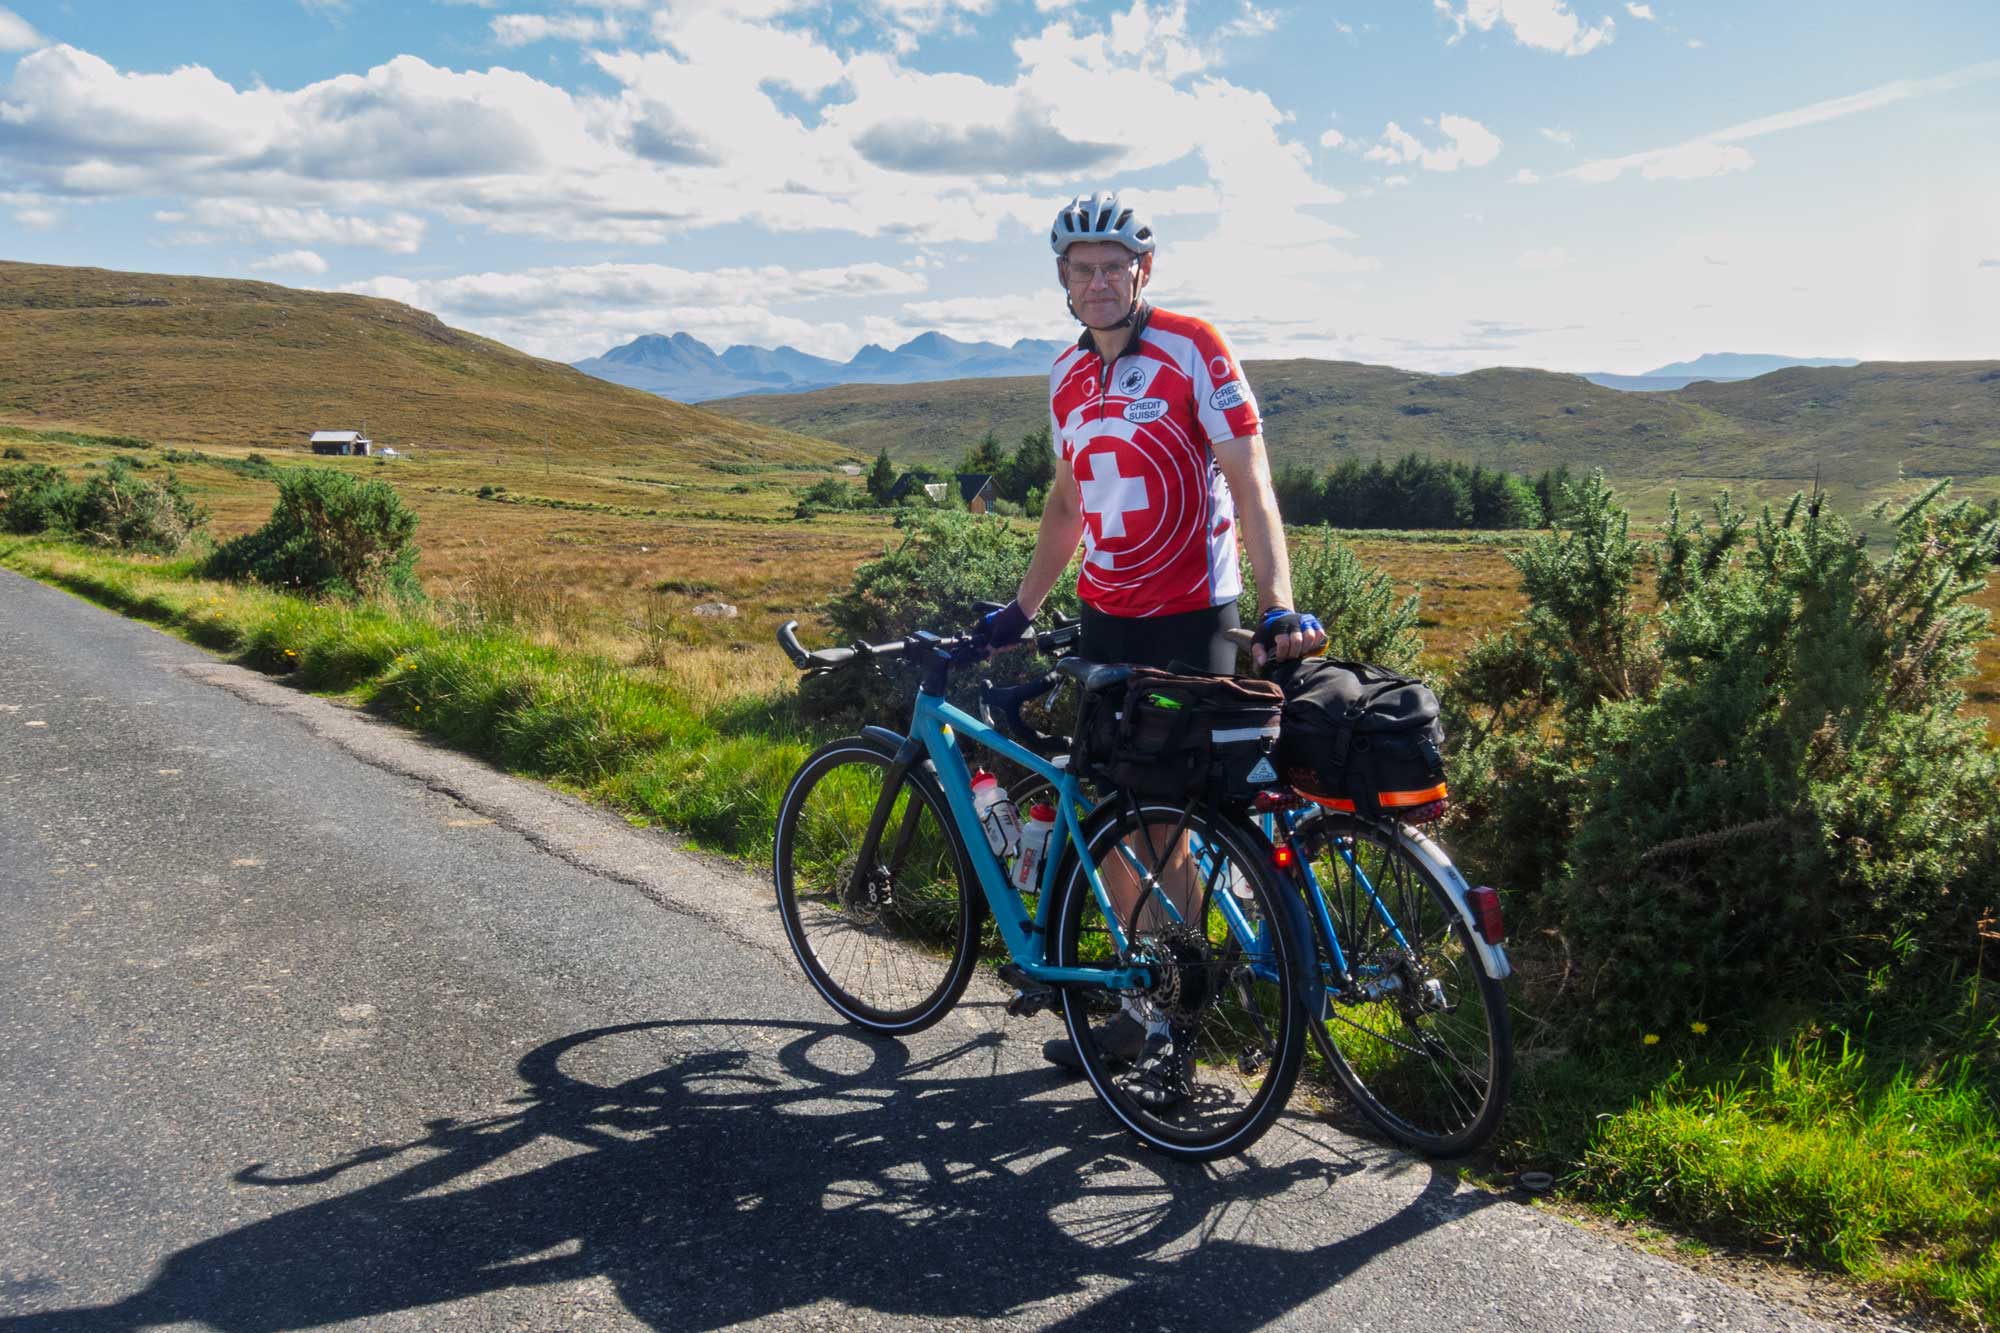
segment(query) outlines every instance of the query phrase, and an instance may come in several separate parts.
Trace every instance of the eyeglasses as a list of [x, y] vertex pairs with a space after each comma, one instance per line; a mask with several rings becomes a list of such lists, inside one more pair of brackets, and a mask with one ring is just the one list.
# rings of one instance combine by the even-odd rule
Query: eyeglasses
[[1064, 259], [1063, 263], [1064, 273], [1069, 284], [1087, 286], [1101, 275], [1108, 281], [1130, 278], [1140, 260], [1135, 256], [1126, 259], [1096, 263], [1086, 263]]

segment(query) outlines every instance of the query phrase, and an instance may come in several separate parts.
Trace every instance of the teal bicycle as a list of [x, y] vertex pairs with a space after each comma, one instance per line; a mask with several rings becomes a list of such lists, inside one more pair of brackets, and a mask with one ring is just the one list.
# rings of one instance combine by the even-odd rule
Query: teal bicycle
[[[1246, 1150], [1284, 1109], [1303, 1060], [1308, 1019], [1323, 1003], [1303, 899], [1279, 874], [1274, 847], [1248, 809], [1175, 805], [1114, 791], [1095, 802], [1061, 761], [1017, 741], [945, 699], [951, 673], [985, 660], [982, 644], [923, 631], [900, 641], [806, 652], [789, 621], [777, 637], [796, 667], [815, 675], [901, 659], [917, 665], [921, 679], [907, 733], [874, 726], [814, 751], [794, 775], [779, 805], [773, 875], [787, 939], [815, 989], [847, 1021], [890, 1036], [915, 1033], [939, 1021], [961, 999], [976, 967], [988, 918], [1008, 959], [999, 975], [1016, 989], [1008, 1011], [1018, 1015], [1059, 1007], [1089, 1083], [1120, 1123], [1149, 1147], [1179, 1159], [1206, 1160]], [[973, 799], [967, 746], [998, 754], [1046, 785], [1057, 820], [1036, 875], [1021, 889], [1010, 881], [1011, 859], [992, 848]], [[1087, 693], [1123, 687], [1129, 669], [1068, 658], [1056, 670]], [[1073, 626], [1035, 636], [1036, 647], [1054, 654], [1074, 640]]]

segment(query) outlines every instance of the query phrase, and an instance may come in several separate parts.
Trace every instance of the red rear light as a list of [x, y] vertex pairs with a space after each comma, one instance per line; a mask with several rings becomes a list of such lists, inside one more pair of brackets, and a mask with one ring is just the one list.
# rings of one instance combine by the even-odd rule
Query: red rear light
[[1468, 889], [1467, 898], [1479, 936], [1489, 945], [1499, 945], [1504, 941], [1505, 931], [1498, 889], [1487, 886]]
[[1282, 870], [1291, 868], [1295, 861], [1295, 855], [1289, 842], [1276, 844], [1273, 850], [1273, 860], [1276, 867]]

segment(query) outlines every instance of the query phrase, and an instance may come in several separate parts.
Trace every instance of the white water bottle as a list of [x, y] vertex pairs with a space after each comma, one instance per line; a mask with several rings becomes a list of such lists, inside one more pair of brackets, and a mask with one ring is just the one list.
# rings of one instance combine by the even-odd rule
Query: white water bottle
[[993, 774], [982, 769], [975, 772], [971, 784], [975, 811], [994, 855], [1003, 859], [1014, 855], [1020, 847], [1021, 827], [1017, 810]]
[[1012, 881], [1018, 891], [1032, 891], [1037, 888], [1041, 873], [1043, 860], [1054, 828], [1056, 812], [1053, 806], [1043, 803], [1036, 803], [1031, 807], [1029, 820], [1022, 833], [1020, 853], [1013, 866]]

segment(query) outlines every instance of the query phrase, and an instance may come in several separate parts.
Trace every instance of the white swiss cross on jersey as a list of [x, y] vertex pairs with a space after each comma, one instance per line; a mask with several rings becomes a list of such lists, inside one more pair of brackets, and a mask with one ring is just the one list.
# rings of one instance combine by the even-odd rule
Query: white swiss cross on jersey
[[1259, 430], [1257, 407], [1238, 363], [1216, 329], [1202, 320], [1151, 309], [1128, 352], [1108, 369], [1092, 350], [1073, 346], [1058, 357], [1051, 374], [1052, 443], [1059, 457], [1071, 463], [1084, 513], [1086, 558], [1078, 581], [1081, 600], [1101, 612], [1128, 617], [1179, 614], [1234, 600], [1241, 592], [1232, 496], [1212, 456], [1211, 445]]

